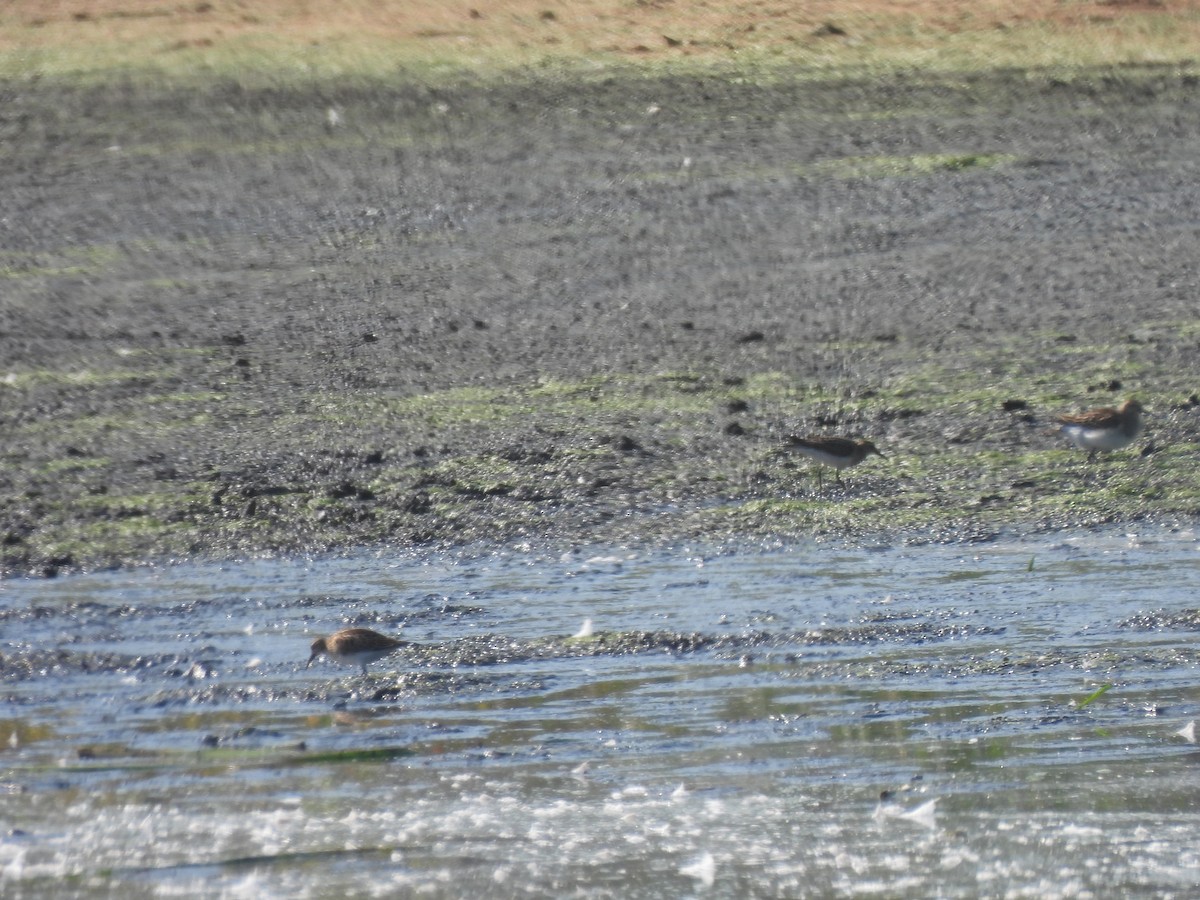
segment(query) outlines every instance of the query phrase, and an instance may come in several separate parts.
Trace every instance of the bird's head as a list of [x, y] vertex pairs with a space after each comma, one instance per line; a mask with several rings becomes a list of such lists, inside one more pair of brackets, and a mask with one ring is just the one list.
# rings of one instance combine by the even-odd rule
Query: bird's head
[[306, 668], [310, 666], [311, 662], [326, 652], [327, 648], [325, 638], [317, 638], [311, 645], [311, 656], [306, 664]]

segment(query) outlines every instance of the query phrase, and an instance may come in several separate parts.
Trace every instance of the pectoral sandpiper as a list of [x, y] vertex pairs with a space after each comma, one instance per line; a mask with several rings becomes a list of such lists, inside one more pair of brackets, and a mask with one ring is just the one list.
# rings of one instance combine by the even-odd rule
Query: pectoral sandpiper
[[340, 664], [360, 665], [365, 676], [368, 664], [387, 656], [407, 643], [364, 628], [349, 628], [315, 640], [311, 646], [311, 655], [305, 668], [311, 665], [312, 661], [322, 655]]
[[[870, 440], [823, 436], [811, 436], [807, 437], [791, 436], [789, 440], [789, 448], [806, 456], [823, 465], [833, 467], [839, 484], [841, 481], [840, 470], [854, 466], [862, 462], [870, 455], [884, 456]], [[817, 468], [819, 491], [822, 484], [822, 470]]]
[[1141, 431], [1141, 415], [1143, 408], [1137, 399], [1128, 399], [1118, 408], [1107, 407], [1094, 409], [1078, 414], [1061, 415], [1056, 418], [1062, 432], [1078, 447], [1089, 451], [1089, 460], [1093, 459], [1099, 450], [1109, 451], [1120, 449], [1130, 444]]

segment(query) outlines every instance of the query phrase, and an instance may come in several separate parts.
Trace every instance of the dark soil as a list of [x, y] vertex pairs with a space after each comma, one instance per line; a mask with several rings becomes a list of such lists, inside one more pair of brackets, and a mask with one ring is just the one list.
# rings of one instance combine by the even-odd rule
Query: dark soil
[[[1187, 71], [1143, 69], [1085, 73], [1067, 80], [1029, 72], [812, 83], [799, 78], [563, 76], [437, 87], [405, 81], [251, 89], [227, 82], [183, 90], [136, 81], [86, 88], [34, 82], [0, 86], [0, 571], [43, 574], [170, 560], [482, 540], [646, 541], [865, 533], [893, 527], [931, 538], [986, 534], [999, 525], [1057, 527], [1151, 517], [1189, 523], [1197, 513], [1197, 217], [1200, 203], [1200, 81]], [[1088, 467], [1046, 429], [1052, 410], [1112, 403], [1136, 393], [1154, 414], [1143, 442]], [[869, 435], [885, 452], [818, 494], [808, 466], [777, 450], [797, 430]]]

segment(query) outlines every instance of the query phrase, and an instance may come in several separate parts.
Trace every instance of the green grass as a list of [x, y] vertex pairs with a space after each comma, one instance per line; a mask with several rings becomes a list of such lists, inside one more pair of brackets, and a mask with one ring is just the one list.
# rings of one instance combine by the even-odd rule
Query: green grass
[[14, 17], [0, 22], [9, 39], [0, 45], [0, 79], [61, 78], [79, 83], [104, 82], [116, 77], [185, 83], [227, 80], [254, 86], [403, 78], [431, 83], [468, 77], [487, 80], [530, 74], [571, 78], [607, 77], [619, 70], [650, 75], [721, 72], [728, 76], [761, 81], [802, 72], [807, 78], [884, 77], [897, 73], [966, 73], [998, 68], [1037, 70], [1065, 78], [1094, 68], [1138, 65], [1190, 65], [1194, 59], [1199, 15], [1194, 9], [1174, 16], [1158, 11], [1127, 11], [1111, 21], [1073, 24], [1014, 20], [1003, 28], [943, 28], [901, 15], [875, 16], [848, 8], [842, 21], [852, 40], [815, 39], [802, 31], [780, 36], [769, 27], [708, 32], [702, 17], [681, 12], [667, 25], [702, 38], [687, 53], [669, 50], [664, 42], [637, 53], [618, 34], [612, 40], [582, 33], [579, 25], [552, 33], [535, 29], [497, 35], [494, 21], [486, 42], [467, 43], [424, 37], [307, 34], [284, 19], [275, 30], [265, 26], [243, 34], [230, 33], [204, 45], [175, 40], [169, 21], [158, 30], [132, 36], [98, 29], [96, 22], [52, 31], [22, 26]]
[[1095, 702], [1115, 686], [1110, 683], [1106, 683], [1091, 693], [1074, 704], [1076, 709], [1083, 709]]

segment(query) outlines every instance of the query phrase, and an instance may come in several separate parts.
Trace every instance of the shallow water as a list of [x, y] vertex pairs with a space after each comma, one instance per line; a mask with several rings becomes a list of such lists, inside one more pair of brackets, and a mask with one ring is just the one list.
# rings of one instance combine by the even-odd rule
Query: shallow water
[[[980, 545], [851, 548], [820, 544], [732, 552], [536, 551], [251, 562], [0, 583], [0, 663], [5, 703], [0, 715], [0, 888], [4, 897], [83, 895], [305, 897], [382, 896], [795, 896], [978, 897], [1193, 896], [1200, 885], [1200, 756], [1188, 725], [1198, 714], [1200, 542], [1194, 533], [1148, 531], [1000, 541]], [[322, 661], [304, 669], [313, 636], [359, 624], [419, 643], [371, 667], [369, 676]]]

